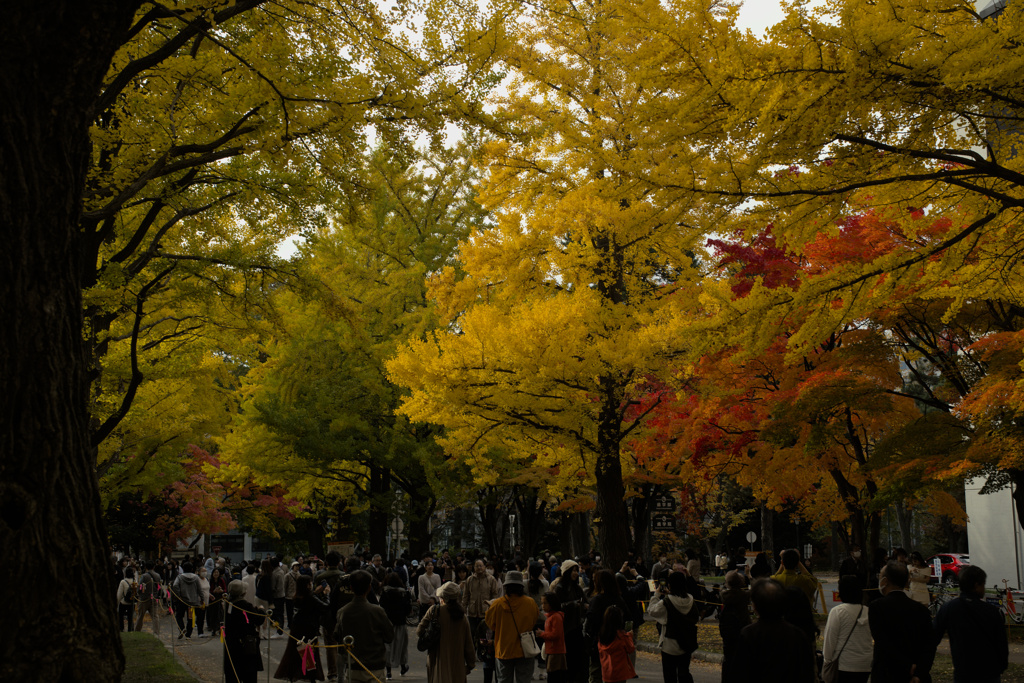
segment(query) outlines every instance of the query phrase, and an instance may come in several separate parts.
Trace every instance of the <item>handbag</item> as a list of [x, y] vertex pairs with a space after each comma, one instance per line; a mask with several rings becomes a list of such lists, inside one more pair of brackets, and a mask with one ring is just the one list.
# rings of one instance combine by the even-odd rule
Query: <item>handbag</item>
[[841, 647], [832, 660], [824, 663], [821, 673], [821, 678], [824, 683], [837, 683], [839, 676], [839, 659], [857, 625], [857, 623], [863, 611], [863, 606], [861, 606], [853, 625], [846, 639]]
[[439, 607], [435, 606], [428, 611], [428, 616], [425, 617], [426, 624], [419, 636], [417, 642], [417, 650], [422, 652], [435, 649], [439, 645], [441, 634], [441, 630], [438, 612]]
[[[541, 649], [537, 642], [534, 631], [529, 631], [525, 632], [519, 632], [520, 642], [525, 658], [531, 658], [535, 657], [541, 653]], [[506, 597], [516, 630], [519, 631], [511, 603], [506, 595]]]
[[253, 633], [246, 633], [240, 637], [240, 650], [243, 655], [249, 657], [261, 657], [260, 649], [260, 639], [258, 635]]

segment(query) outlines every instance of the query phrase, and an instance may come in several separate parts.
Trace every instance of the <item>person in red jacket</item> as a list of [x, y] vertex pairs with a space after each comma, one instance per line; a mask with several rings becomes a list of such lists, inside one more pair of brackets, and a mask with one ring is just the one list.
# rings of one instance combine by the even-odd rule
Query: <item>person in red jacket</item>
[[598, 649], [600, 658], [602, 679], [604, 683], [623, 683], [636, 677], [636, 673], [629, 656], [635, 649], [631, 631], [626, 633], [624, 616], [620, 607], [613, 605], [607, 608], [604, 614], [603, 622], [598, 639]]
[[534, 632], [538, 638], [544, 641], [544, 650], [546, 657], [546, 670], [548, 683], [568, 683], [568, 673], [564, 627], [564, 615], [561, 609], [561, 601], [557, 594], [549, 591], [542, 596], [542, 608], [546, 616], [543, 630], [538, 629]]

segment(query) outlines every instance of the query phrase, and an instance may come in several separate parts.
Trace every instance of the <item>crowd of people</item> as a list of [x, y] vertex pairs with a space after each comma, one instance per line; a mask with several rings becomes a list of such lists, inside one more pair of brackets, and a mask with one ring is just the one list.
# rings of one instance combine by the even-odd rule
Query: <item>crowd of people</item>
[[718, 616], [724, 654], [722, 681], [836, 682], [927, 683], [937, 643], [948, 633], [957, 681], [996, 682], [1007, 665], [1006, 635], [1000, 612], [984, 600], [985, 572], [972, 566], [960, 571], [961, 597], [944, 605], [933, 621], [927, 607], [929, 571], [919, 554], [896, 550], [872, 571], [854, 545], [840, 569], [839, 603], [829, 611], [820, 653], [813, 604], [823, 597], [819, 583], [796, 549], [784, 550], [777, 559], [745, 553], [712, 560], [712, 571], [724, 575], [721, 585], [706, 586], [696, 552], [671, 560], [661, 554], [648, 570], [642, 561], [629, 559], [614, 571], [603, 567], [599, 553], [561, 560], [556, 557], [502, 559], [443, 554], [385, 561], [380, 555], [299, 557], [286, 564], [279, 556], [235, 565], [220, 556], [179, 563], [119, 560], [117, 599], [123, 629], [141, 629], [147, 613], [159, 634], [158, 614], [173, 614], [179, 639], [225, 633], [225, 679], [250, 683], [264, 667], [258, 644], [262, 638], [288, 638], [275, 678], [283, 680], [390, 680], [409, 671], [409, 627], [414, 625], [417, 648], [426, 651], [430, 683], [462, 683], [479, 664], [485, 683], [521, 683], [543, 677], [555, 683], [616, 683], [633, 679], [637, 634], [643, 620], [655, 622], [665, 683], [691, 682], [690, 661], [699, 646], [697, 624], [712, 613]]

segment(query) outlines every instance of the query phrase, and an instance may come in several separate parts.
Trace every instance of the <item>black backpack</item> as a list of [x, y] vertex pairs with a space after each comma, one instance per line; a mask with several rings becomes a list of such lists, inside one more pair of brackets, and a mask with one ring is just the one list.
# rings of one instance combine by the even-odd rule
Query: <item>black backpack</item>
[[271, 576], [267, 575], [267, 576], [258, 577], [256, 581], [255, 593], [257, 598], [268, 602], [273, 602], [274, 598], [273, 589], [273, 581]]

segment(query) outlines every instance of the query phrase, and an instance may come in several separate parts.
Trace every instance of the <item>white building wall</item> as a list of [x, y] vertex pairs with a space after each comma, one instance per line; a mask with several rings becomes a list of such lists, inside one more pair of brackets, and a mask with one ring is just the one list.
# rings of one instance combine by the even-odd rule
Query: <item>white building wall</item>
[[1012, 485], [993, 493], [979, 494], [986, 479], [979, 478], [965, 481], [966, 510], [968, 517], [968, 539], [970, 562], [986, 571], [988, 587], [995, 585], [1001, 586], [1004, 579], [1009, 581], [1009, 586], [1018, 589], [1024, 587], [1024, 536], [1012, 497]]

